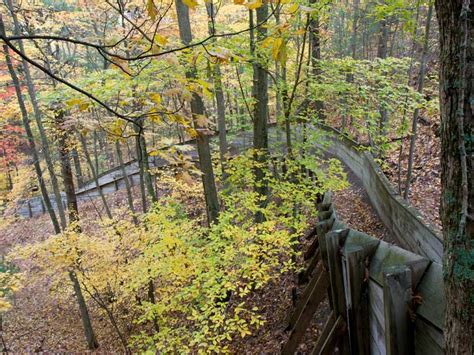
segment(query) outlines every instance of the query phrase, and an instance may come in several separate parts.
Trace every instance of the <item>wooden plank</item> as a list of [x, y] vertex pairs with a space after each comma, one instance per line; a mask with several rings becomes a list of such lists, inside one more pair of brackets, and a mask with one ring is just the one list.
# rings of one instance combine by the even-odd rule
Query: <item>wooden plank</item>
[[301, 314], [304, 310], [309, 301], [309, 299], [319, 278], [321, 273], [325, 272], [321, 266], [315, 270], [315, 276], [311, 279], [309, 283], [304, 290], [295, 308], [288, 321], [288, 324], [285, 330], [289, 331], [293, 329], [296, 323], [301, 316]]
[[408, 310], [412, 295], [412, 285], [411, 272], [410, 268], [404, 265], [392, 266], [384, 270], [384, 282], [383, 286], [384, 302], [385, 328], [385, 342], [388, 355], [408, 355], [414, 353], [414, 344], [412, 324]]
[[416, 313], [436, 326], [440, 332], [444, 329], [444, 320], [445, 316], [446, 302], [443, 285], [443, 274], [442, 265], [432, 262], [415, 292], [422, 298], [422, 304], [417, 309]]
[[415, 354], [419, 354], [440, 355], [445, 353], [444, 348], [444, 335], [438, 328], [427, 322], [421, 318], [417, 318], [415, 321]]
[[306, 269], [301, 272], [298, 276], [298, 282], [299, 284], [303, 284], [307, 282], [311, 277], [316, 267], [319, 263], [321, 256], [320, 250], [318, 247], [315, 254], [311, 259]]
[[345, 246], [343, 272], [344, 270], [344, 286], [346, 298], [347, 315], [347, 319], [351, 352], [353, 354], [369, 354], [369, 332], [368, 296], [367, 283], [365, 279], [366, 271], [366, 252], [362, 246]]
[[324, 345], [328, 339], [333, 329], [336, 322], [336, 318], [334, 314], [334, 312], [331, 312], [323, 327], [321, 334], [320, 334], [314, 347], [312, 350], [311, 354], [320, 354], [322, 349]]
[[303, 256], [304, 260], [307, 260], [313, 257], [318, 249], [319, 247], [319, 239], [317, 238], [315, 238], [304, 254]]
[[345, 316], [346, 312], [346, 308], [344, 294], [344, 288], [341, 253], [344, 243], [349, 232], [349, 229], [345, 230], [333, 231], [326, 234], [326, 243], [328, 263], [328, 267], [330, 278], [331, 296], [336, 316], [340, 315]]
[[383, 291], [382, 287], [375, 282], [369, 279], [369, 315], [370, 337], [370, 348], [371, 354], [386, 354], [385, 345], [385, 319], [383, 305]]
[[370, 277], [374, 279], [379, 285], [383, 285], [383, 278], [384, 269], [391, 266], [404, 265], [408, 266], [412, 272], [413, 289], [415, 289], [427, 268], [430, 263], [430, 261], [424, 257], [417, 255], [398, 247], [387, 243], [381, 240], [380, 243], [372, 260], [370, 266]]
[[306, 330], [310, 323], [310, 322], [320, 303], [326, 297], [326, 290], [329, 284], [328, 274], [325, 272], [321, 272], [318, 276], [310, 296], [303, 310], [296, 321], [295, 326], [291, 332], [289, 338], [282, 351], [282, 355], [290, 355], [294, 354], [303, 337]]
[[335, 349], [338, 344], [341, 340], [341, 336], [344, 334], [346, 325], [344, 320], [342, 316], [339, 316], [334, 323], [326, 338], [324, 340], [321, 346], [317, 345], [311, 354], [324, 355], [332, 355], [336, 353]]
[[[330, 278], [330, 304], [336, 316], [342, 316], [346, 323], [346, 311], [345, 296], [343, 275], [342, 262], [342, 252], [345, 242], [350, 230], [346, 229], [344, 230], [338, 230], [330, 232], [326, 234], [326, 243], [328, 259], [328, 267]], [[339, 349], [342, 354], [349, 354], [349, 339], [346, 332], [339, 345]]]

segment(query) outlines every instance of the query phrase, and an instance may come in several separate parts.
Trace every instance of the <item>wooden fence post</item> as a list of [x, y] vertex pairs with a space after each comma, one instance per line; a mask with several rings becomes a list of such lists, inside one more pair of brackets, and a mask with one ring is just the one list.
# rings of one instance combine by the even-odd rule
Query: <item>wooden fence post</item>
[[353, 354], [369, 354], [370, 350], [369, 339], [370, 335], [369, 324], [369, 312], [367, 288], [367, 280], [365, 280], [366, 270], [365, 260], [367, 256], [367, 251], [362, 246], [352, 245], [345, 249], [344, 272], [344, 277], [346, 300], [349, 336], [351, 352]]
[[[330, 283], [330, 303], [337, 320], [340, 315], [346, 323], [346, 311], [344, 283], [342, 264], [342, 249], [350, 230], [347, 229], [330, 232], [326, 234], [326, 243]], [[349, 340], [346, 332], [342, 337], [338, 343], [338, 346], [341, 354], [349, 354]]]
[[326, 234], [326, 243], [327, 253], [331, 292], [333, 303], [334, 301], [333, 308], [336, 316], [342, 315], [344, 318], [346, 315], [346, 310], [344, 294], [344, 285], [343, 278], [341, 250], [344, 244], [346, 238], [349, 232], [349, 228], [345, 230], [340, 230], [331, 232]]
[[404, 265], [388, 267], [384, 272], [383, 288], [384, 304], [385, 326], [385, 333], [386, 351], [388, 355], [408, 355], [414, 353], [414, 344], [412, 324], [408, 310], [409, 304], [412, 297], [412, 276], [410, 268]]

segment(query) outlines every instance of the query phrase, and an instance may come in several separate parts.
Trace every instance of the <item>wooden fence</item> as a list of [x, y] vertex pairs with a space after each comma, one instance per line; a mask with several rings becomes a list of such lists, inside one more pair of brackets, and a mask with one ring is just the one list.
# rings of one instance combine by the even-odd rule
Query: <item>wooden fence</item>
[[393, 188], [391, 184], [371, 154], [365, 147], [352, 140], [339, 131], [329, 126], [318, 124], [317, 128], [324, 132], [316, 144], [319, 148], [341, 160], [359, 179], [367, 192], [371, 204], [386, 227], [392, 232], [398, 243], [406, 249], [426, 257], [438, 263], [442, 263], [443, 251], [443, 242], [441, 234], [435, 231], [433, 226], [423, 221], [419, 211], [402, 198]]
[[326, 194], [322, 203], [318, 205], [320, 223], [315, 227], [314, 239], [304, 256], [307, 261], [307, 267], [300, 277], [301, 281], [310, 280], [295, 307], [288, 323], [289, 338], [282, 350], [282, 354], [295, 354], [310, 323], [322, 300], [329, 297], [330, 315], [321, 333], [312, 350], [311, 354], [332, 354], [338, 351], [343, 354], [428, 354], [432, 355], [443, 354], [443, 325], [445, 302], [443, 290], [441, 265], [433, 262], [424, 257], [379, 240], [368, 235], [348, 228], [338, 219], [331, 200], [331, 194]]

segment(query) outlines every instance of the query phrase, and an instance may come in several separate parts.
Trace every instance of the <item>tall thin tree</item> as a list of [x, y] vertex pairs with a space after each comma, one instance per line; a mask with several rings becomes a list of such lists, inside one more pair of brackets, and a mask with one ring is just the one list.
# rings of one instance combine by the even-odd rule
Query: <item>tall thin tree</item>
[[[196, 140], [204, 191], [209, 224], [217, 222], [219, 211], [219, 205], [212, 162], [211, 153], [209, 142], [209, 138], [206, 127], [201, 126], [200, 119], [204, 114], [204, 103], [201, 96], [195, 92], [192, 94], [191, 107], [194, 127], [197, 135]], [[192, 41], [192, 34], [189, 16], [189, 8], [184, 4], [182, 0], [175, 0], [175, 5], [177, 14], [180, 37], [183, 44], [188, 46]], [[191, 80], [195, 80], [198, 76], [196, 67], [193, 65], [186, 70], [186, 77]]]

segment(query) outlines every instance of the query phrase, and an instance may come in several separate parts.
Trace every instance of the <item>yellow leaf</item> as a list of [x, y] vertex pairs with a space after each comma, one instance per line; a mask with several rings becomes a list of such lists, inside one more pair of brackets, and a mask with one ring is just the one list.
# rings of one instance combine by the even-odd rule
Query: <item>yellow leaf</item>
[[272, 53], [272, 57], [275, 61], [278, 60], [280, 49], [283, 43], [283, 39], [281, 38], [276, 38], [273, 42]]
[[289, 6], [288, 11], [289, 13], [293, 13], [297, 11], [299, 7], [299, 5], [297, 4], [291, 4], [293, 5]]
[[155, 104], [160, 105], [162, 101], [161, 96], [159, 93], [152, 93], [151, 95], [150, 93], [150, 98]]
[[83, 100], [81, 99], [76, 98], [68, 100], [67, 99], [66, 104], [67, 108], [71, 108], [77, 105], [79, 105], [83, 103]]
[[167, 44], [168, 40], [167, 38], [158, 34], [156, 34], [154, 38], [155, 42], [156, 42], [160, 45], [163, 46]]
[[261, 46], [264, 48], [266, 48], [273, 44], [274, 38], [272, 37], [268, 37], [262, 42]]
[[150, 17], [154, 22], [158, 13], [155, 6], [154, 1], [155, 0], [147, 0], [147, 4], [146, 6], [147, 12]]
[[184, 4], [188, 6], [189, 8], [194, 9], [198, 5], [197, 0], [182, 0]]
[[262, 0], [250, 0], [245, 6], [250, 10], [256, 9], [262, 6]]
[[240, 5], [244, 3], [246, 1], [244, 0], [234, 0], [234, 4]]

